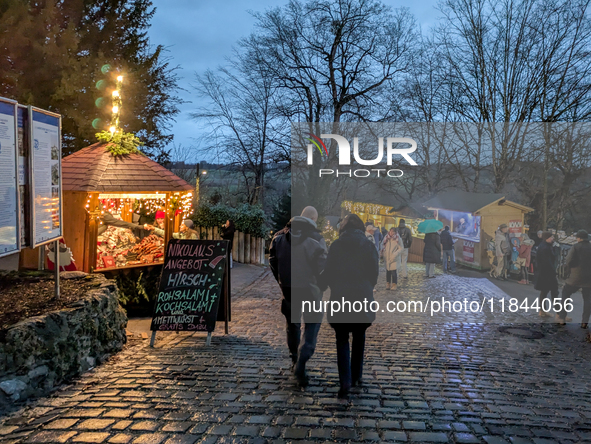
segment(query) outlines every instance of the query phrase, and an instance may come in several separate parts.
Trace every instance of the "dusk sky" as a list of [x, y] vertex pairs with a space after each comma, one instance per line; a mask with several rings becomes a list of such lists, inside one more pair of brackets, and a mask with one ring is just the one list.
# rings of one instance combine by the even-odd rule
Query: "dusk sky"
[[[171, 58], [170, 65], [179, 65], [180, 86], [186, 90], [179, 92], [183, 99], [192, 102], [181, 105], [181, 112], [172, 128], [175, 143], [187, 149], [197, 144], [196, 139], [200, 135], [195, 122], [191, 120], [190, 113], [199, 108], [199, 99], [191, 87], [195, 73], [200, 73], [209, 68], [214, 69], [225, 62], [225, 58], [231, 54], [232, 46], [242, 37], [246, 36], [253, 30], [254, 20], [249, 11], [259, 11], [286, 4], [287, 0], [266, 0], [248, 1], [242, 0], [204, 1], [186, 0], [152, 0], [157, 10], [149, 33], [152, 44], [163, 44], [168, 50], [167, 56]], [[408, 7], [423, 30], [427, 30], [434, 24], [439, 13], [434, 8], [437, 2], [433, 0], [414, 2], [399, 0], [387, 0], [383, 1], [394, 8]]]

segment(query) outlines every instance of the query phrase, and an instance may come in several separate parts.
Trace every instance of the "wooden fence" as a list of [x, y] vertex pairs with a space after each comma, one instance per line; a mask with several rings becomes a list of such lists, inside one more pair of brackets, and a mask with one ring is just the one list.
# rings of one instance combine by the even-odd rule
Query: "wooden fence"
[[[248, 234], [236, 231], [234, 237], [232, 249], [232, 260], [241, 263], [263, 265], [265, 264], [265, 240], [262, 238], [257, 238]], [[196, 227], [196, 230], [199, 234], [199, 238], [205, 240], [222, 240], [217, 227], [211, 228], [206, 228]]]

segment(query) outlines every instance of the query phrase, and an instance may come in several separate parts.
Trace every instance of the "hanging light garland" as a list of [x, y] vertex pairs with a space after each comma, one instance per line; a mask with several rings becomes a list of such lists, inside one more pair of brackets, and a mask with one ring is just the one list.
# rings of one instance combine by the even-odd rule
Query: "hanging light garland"
[[111, 125], [109, 129], [112, 134], [120, 131], [120, 118], [122, 103], [121, 92], [123, 79], [123, 75], [117, 76], [116, 89], [112, 93], [112, 112]]
[[350, 201], [343, 201], [340, 206], [351, 213], [358, 214], [360, 213], [373, 214], [377, 215], [383, 213], [388, 213], [392, 208], [391, 206], [387, 206], [376, 204], [367, 203]]

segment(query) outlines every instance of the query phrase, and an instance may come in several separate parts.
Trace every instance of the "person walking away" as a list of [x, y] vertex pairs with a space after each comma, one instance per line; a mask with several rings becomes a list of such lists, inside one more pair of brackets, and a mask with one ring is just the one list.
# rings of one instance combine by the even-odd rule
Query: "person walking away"
[[222, 228], [222, 239], [229, 241], [228, 253], [230, 258], [230, 268], [233, 268], [232, 251], [235, 232], [236, 231], [234, 222], [228, 219]]
[[394, 228], [391, 228], [383, 241], [383, 252], [386, 268], [386, 290], [396, 290], [398, 281], [397, 276], [397, 266], [399, 257], [404, 250], [400, 236]]
[[503, 223], [495, 233], [495, 254], [497, 262], [496, 268], [494, 273], [494, 277], [499, 280], [505, 280], [504, 276], [505, 272], [506, 262], [506, 255], [511, 252], [510, 245], [507, 240], [506, 234], [508, 231], [508, 225]]
[[[571, 297], [574, 293], [581, 289], [583, 300], [583, 310], [580, 328], [587, 329], [591, 313], [591, 246], [589, 239], [588, 232], [584, 230], [579, 230], [576, 234], [577, 243], [570, 249], [566, 258], [566, 264], [567, 272], [570, 272], [562, 290], [562, 303], [564, 304], [566, 299]], [[563, 304], [563, 309], [560, 314], [559, 321], [563, 326], [567, 319]]]
[[520, 270], [522, 279], [517, 283], [522, 284], [529, 284], [529, 269], [531, 261], [531, 251], [534, 244], [534, 241], [528, 238], [524, 238], [521, 244], [518, 249], [518, 257], [516, 263]]
[[[345, 218], [341, 226], [339, 238], [331, 244], [326, 263], [325, 269], [321, 277], [322, 288], [330, 287], [331, 291], [330, 300], [344, 304], [348, 301], [353, 308], [366, 301], [368, 307], [374, 302], [373, 289], [377, 282], [379, 274], [378, 253], [369, 239], [365, 236], [363, 223], [357, 215], [349, 214]], [[365, 345], [365, 334], [367, 329], [375, 319], [375, 313], [369, 309], [363, 309], [358, 312], [344, 309], [336, 313], [328, 315], [328, 319], [335, 332], [337, 351], [337, 359], [340, 387], [338, 397], [344, 399], [348, 398], [351, 387], [361, 385]], [[349, 338], [352, 334], [352, 345], [349, 349]]]
[[282, 290], [283, 298], [281, 304], [281, 311], [286, 319], [286, 328], [287, 342], [292, 362], [292, 369], [300, 387], [306, 387], [309, 381], [306, 371], [306, 364], [315, 351], [317, 336], [322, 318], [322, 313], [303, 313], [303, 318], [305, 323], [302, 340], [301, 323], [303, 302], [308, 300], [311, 304], [322, 299], [322, 293], [318, 285], [318, 278], [324, 267], [326, 260], [327, 251], [325, 242], [316, 225], [318, 214], [314, 207], [309, 206], [303, 209], [302, 215], [292, 218], [285, 228], [276, 233], [271, 243], [269, 260], [271, 269]]
[[424, 244], [423, 260], [426, 266], [425, 277], [434, 278], [435, 276], [435, 264], [441, 263], [441, 246], [440, 237], [439, 233], [435, 232], [425, 234], [424, 240]]
[[[555, 260], [552, 248], [552, 244], [554, 240], [553, 234], [549, 231], [543, 231], [542, 236], [543, 242], [539, 245], [536, 256], [536, 266], [538, 272], [534, 288], [540, 292], [538, 299], [539, 307], [539, 313], [541, 317], [550, 316], [549, 310], [552, 305], [552, 301], [559, 295], [558, 287], [558, 283], [556, 275]], [[544, 300], [547, 299], [548, 292], [552, 294], [549, 303], [544, 304]], [[543, 309], [544, 305], [548, 308], [548, 311]]]
[[399, 258], [400, 260], [400, 277], [404, 279], [408, 279], [408, 270], [407, 265], [409, 253], [410, 248], [413, 240], [411, 231], [405, 224], [405, 220], [400, 218], [398, 229], [398, 233], [402, 241], [404, 250], [402, 252]]
[[[454, 250], [454, 241], [451, 235], [449, 226], [445, 226], [444, 231], [440, 234], [441, 245], [443, 252], [443, 269], [444, 273], [447, 272], [456, 273], [455, 257]], [[448, 268], [448, 262], [449, 264], [449, 271]]]
[[374, 237], [376, 248], [379, 253], [380, 250], [382, 245], [383, 237], [381, 233], [380, 228], [374, 226]]

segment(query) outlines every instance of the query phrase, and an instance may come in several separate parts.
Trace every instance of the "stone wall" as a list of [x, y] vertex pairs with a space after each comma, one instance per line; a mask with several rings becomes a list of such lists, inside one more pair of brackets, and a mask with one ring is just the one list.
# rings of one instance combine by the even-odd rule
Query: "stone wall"
[[46, 394], [55, 387], [86, 371], [107, 359], [110, 355], [122, 349], [126, 339], [127, 316], [119, 304], [116, 283], [97, 274], [93, 276], [93, 283], [96, 287], [89, 291], [87, 295], [69, 308], [26, 319], [0, 333], [0, 411], [17, 401], [21, 401], [32, 396], [40, 396]]

